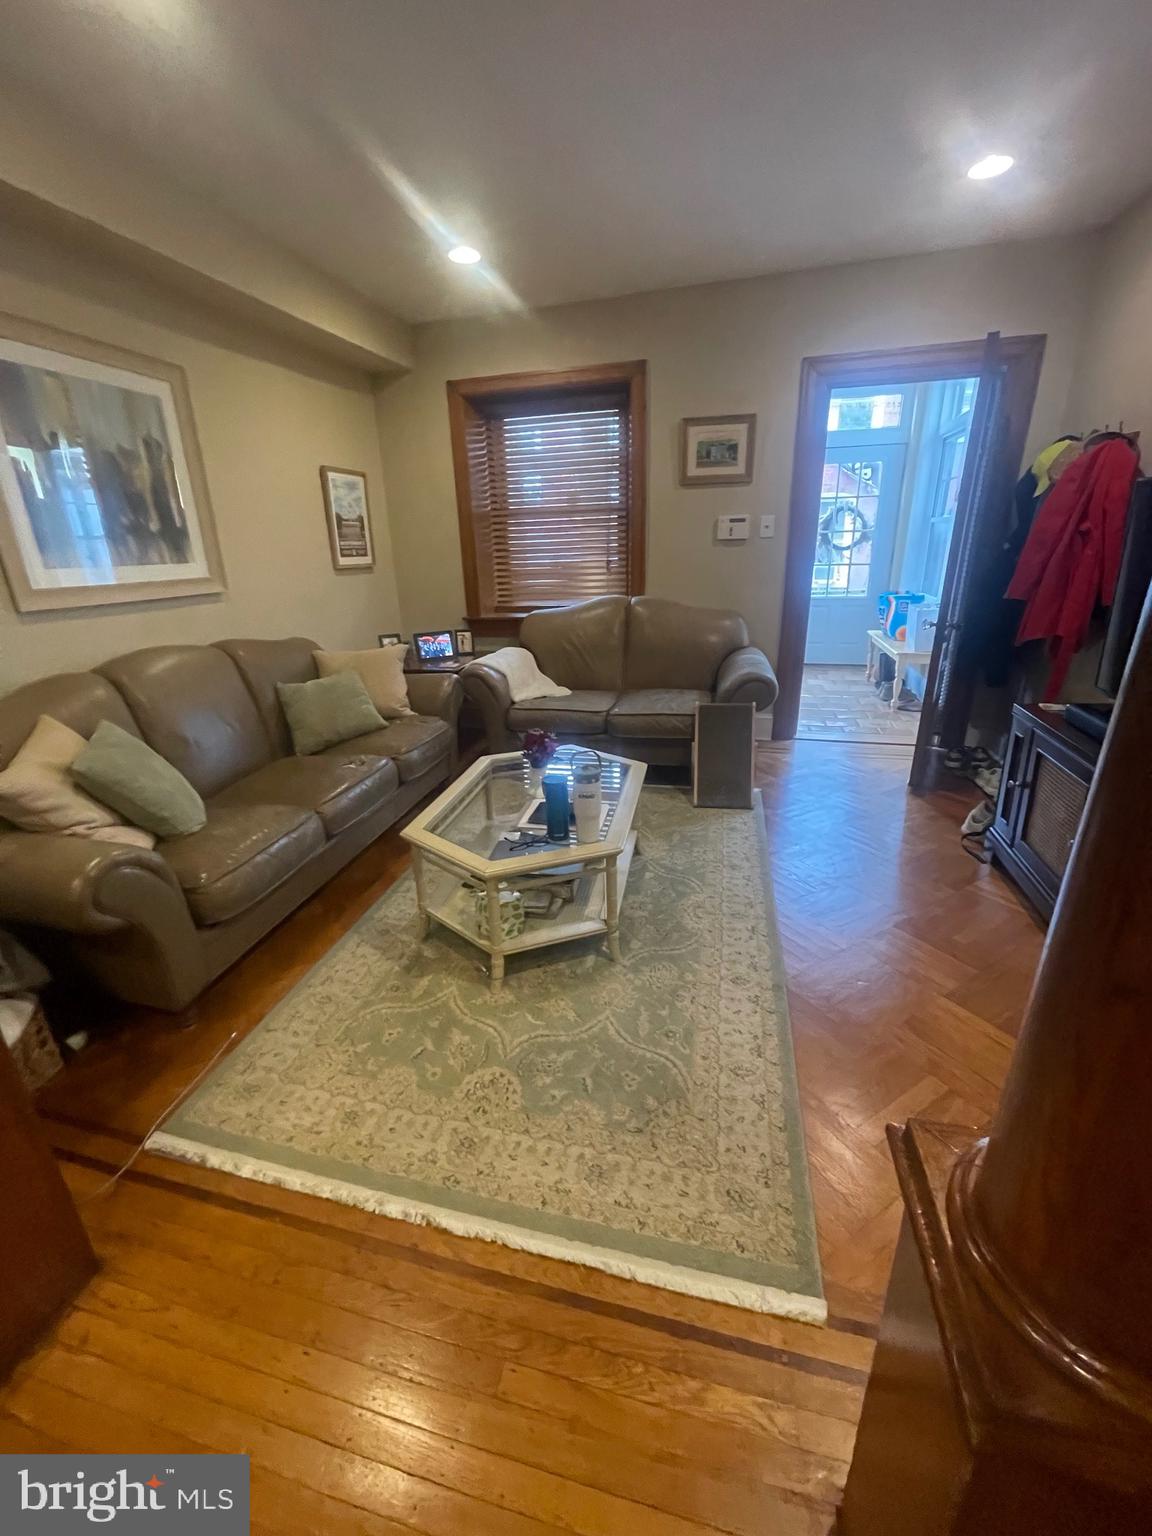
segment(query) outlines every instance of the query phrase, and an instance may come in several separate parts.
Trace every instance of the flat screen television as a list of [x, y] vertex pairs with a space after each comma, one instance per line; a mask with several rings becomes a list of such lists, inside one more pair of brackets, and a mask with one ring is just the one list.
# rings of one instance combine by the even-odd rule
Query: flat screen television
[[1124, 545], [1115, 598], [1107, 626], [1096, 683], [1099, 689], [1113, 698], [1117, 695], [1152, 578], [1152, 477], [1142, 477], [1135, 482], [1126, 525]]

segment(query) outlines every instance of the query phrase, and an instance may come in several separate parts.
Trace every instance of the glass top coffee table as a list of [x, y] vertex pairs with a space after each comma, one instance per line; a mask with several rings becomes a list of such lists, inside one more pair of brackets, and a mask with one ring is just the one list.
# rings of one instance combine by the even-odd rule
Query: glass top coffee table
[[[423, 936], [435, 920], [489, 954], [492, 988], [501, 986], [507, 954], [603, 934], [612, 960], [619, 960], [618, 913], [637, 842], [636, 815], [646, 764], [600, 752], [602, 805], [599, 839], [578, 844], [574, 827], [566, 843], [547, 842], [541, 793], [519, 752], [481, 757], [401, 832], [410, 845]], [[561, 746], [548, 766], [568, 770], [584, 749]]]

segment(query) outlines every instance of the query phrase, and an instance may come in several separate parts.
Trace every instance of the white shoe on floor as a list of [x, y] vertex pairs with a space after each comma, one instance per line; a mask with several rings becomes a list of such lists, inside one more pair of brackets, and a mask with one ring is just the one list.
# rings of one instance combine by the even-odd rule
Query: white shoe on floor
[[971, 810], [963, 822], [961, 830], [962, 835], [982, 835], [992, 823], [995, 815], [995, 807], [991, 800], [985, 800]]

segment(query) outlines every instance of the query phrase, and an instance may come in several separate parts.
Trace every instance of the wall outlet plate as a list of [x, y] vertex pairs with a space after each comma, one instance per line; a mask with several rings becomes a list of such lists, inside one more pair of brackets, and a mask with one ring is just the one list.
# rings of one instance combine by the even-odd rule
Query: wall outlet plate
[[775, 536], [776, 528], [776, 518], [775, 514], [769, 514], [760, 516], [759, 527], [759, 533], [761, 538], [770, 538]]

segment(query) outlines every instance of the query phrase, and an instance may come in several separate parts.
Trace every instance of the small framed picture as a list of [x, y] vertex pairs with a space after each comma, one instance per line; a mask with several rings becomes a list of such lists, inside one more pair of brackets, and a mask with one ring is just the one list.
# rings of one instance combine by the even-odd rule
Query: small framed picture
[[442, 661], [452, 659], [455, 655], [453, 633], [449, 630], [440, 631], [418, 632], [413, 634], [412, 643], [415, 654], [421, 661]]
[[320, 471], [333, 567], [338, 571], [351, 570], [371, 571], [374, 566], [374, 553], [368, 501], [366, 477], [362, 472], [322, 465]]
[[753, 478], [756, 414], [682, 419], [680, 486], [733, 486], [750, 484]]
[[454, 635], [456, 654], [461, 657], [471, 656], [475, 654], [474, 638], [472, 632], [467, 630], [455, 630]]
[[404, 643], [403, 636], [398, 632], [391, 632], [378, 634], [378, 646], [383, 647], [391, 645]]

